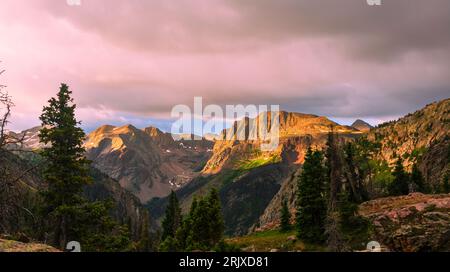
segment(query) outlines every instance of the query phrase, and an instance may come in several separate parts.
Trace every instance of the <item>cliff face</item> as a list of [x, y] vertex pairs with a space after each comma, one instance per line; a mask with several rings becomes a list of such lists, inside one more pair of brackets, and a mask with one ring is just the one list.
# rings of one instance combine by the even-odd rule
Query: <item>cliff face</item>
[[[306, 151], [309, 146], [321, 149], [326, 142], [326, 136], [332, 130], [347, 138], [358, 137], [362, 133], [351, 127], [339, 125], [325, 117], [307, 114], [286, 112], [282, 111], [279, 114], [279, 144], [275, 151], [258, 151], [262, 143], [261, 138], [261, 130], [260, 125], [265, 121], [270, 128], [271, 123], [271, 118], [263, 119], [262, 114], [253, 119], [246, 118], [235, 122], [231, 128], [226, 130], [221, 134], [220, 139], [216, 141], [213, 149], [213, 153], [202, 172], [205, 174], [212, 174], [217, 173], [225, 169], [231, 169], [235, 167], [237, 162], [247, 160], [263, 160], [269, 158], [276, 158], [290, 164], [302, 164]], [[238, 137], [232, 135], [242, 135]]]

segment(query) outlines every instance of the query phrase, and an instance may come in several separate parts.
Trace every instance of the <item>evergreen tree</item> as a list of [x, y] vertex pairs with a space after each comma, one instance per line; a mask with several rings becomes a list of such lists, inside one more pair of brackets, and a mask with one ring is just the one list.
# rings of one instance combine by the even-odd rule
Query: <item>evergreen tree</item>
[[84, 155], [85, 151], [82, 144], [85, 135], [82, 129], [78, 127], [79, 123], [75, 117], [75, 108], [76, 108], [67, 85], [62, 84], [56, 98], [52, 98], [48, 101], [49, 105], [44, 107], [43, 112], [40, 118], [43, 127], [39, 135], [41, 142], [49, 146], [42, 151], [42, 155], [46, 160], [47, 164], [43, 174], [45, 179], [48, 183], [48, 189], [43, 193], [46, 205], [45, 212], [55, 221], [51, 223], [55, 229], [54, 234], [54, 244], [63, 249], [67, 242], [74, 236], [75, 218], [79, 206], [84, 203], [81, 193], [84, 186], [90, 183], [91, 179], [88, 173], [88, 162]]
[[210, 221], [209, 204], [207, 198], [204, 197], [199, 200], [196, 207], [191, 215], [191, 225], [192, 235], [191, 233], [192, 240], [191, 245], [192, 249], [201, 250], [208, 250], [214, 245], [212, 242], [211, 235], [212, 231], [211, 227], [212, 221]]
[[46, 164], [43, 173], [44, 178], [48, 184], [47, 189], [42, 193], [44, 202], [42, 211], [46, 229], [53, 239], [52, 243], [59, 248], [64, 249], [68, 241], [74, 240], [81, 242], [83, 251], [125, 251], [130, 250], [129, 232], [126, 228], [117, 224], [109, 215], [109, 211], [113, 206], [112, 202], [88, 202], [82, 195], [83, 188], [92, 182], [88, 169], [89, 161], [84, 157], [85, 150], [83, 146], [84, 133], [75, 117], [75, 105], [67, 85], [62, 84], [56, 98], [50, 98], [48, 106], [44, 107], [43, 112], [40, 118], [43, 127], [40, 131], [40, 140], [48, 146], [41, 152]]
[[75, 212], [72, 222], [76, 225], [71, 227], [74, 233], [70, 236], [70, 240], [79, 241], [82, 247], [82, 250], [86, 252], [117, 252], [130, 251], [132, 250], [131, 245], [130, 233], [126, 225], [119, 225], [116, 221], [112, 219], [109, 213], [113, 206], [114, 205], [112, 201], [102, 201], [90, 202], [84, 201], [84, 203], [78, 206], [72, 207]]
[[411, 182], [415, 189], [415, 191], [423, 193], [427, 193], [429, 192], [424, 180], [423, 176], [418, 167], [417, 164], [414, 164], [412, 169], [411, 178]]
[[191, 204], [190, 210], [188, 214], [182, 221], [182, 223], [179, 229], [177, 230], [175, 238], [176, 238], [176, 247], [178, 251], [187, 251], [192, 250], [193, 246], [193, 237], [192, 222], [193, 222], [192, 218], [198, 205], [198, 200], [196, 196], [194, 196], [194, 197]]
[[222, 215], [219, 195], [216, 189], [212, 189], [208, 195], [199, 199], [194, 197], [189, 214], [183, 220], [174, 237], [169, 237], [161, 244], [160, 249], [162, 251], [184, 251], [201, 250], [205, 251], [214, 249], [218, 244], [222, 242], [224, 227], [224, 221]]
[[182, 218], [181, 213], [181, 208], [180, 208], [178, 199], [174, 191], [171, 191], [171, 193], [169, 197], [169, 202], [168, 206], [166, 210], [165, 216], [162, 222], [162, 226], [163, 230], [162, 234], [162, 238], [163, 242], [167, 237], [174, 237], [178, 228], [180, 227], [181, 222]]
[[143, 216], [143, 220], [140, 227], [140, 235], [139, 239], [138, 250], [142, 252], [150, 252], [152, 247], [151, 242], [149, 224], [149, 218], [148, 211], [144, 210], [142, 216]]
[[302, 172], [298, 181], [297, 200], [298, 200], [296, 217], [297, 229], [297, 234], [298, 238], [306, 242], [315, 243], [320, 243], [324, 241], [324, 236], [326, 212], [326, 205], [324, 197], [324, 185], [326, 181], [326, 170], [323, 164], [323, 154], [319, 151], [312, 151], [310, 147], [306, 154]]
[[208, 211], [210, 223], [210, 239], [209, 243], [211, 247], [219, 243], [223, 236], [224, 228], [224, 220], [222, 214], [220, 198], [217, 189], [213, 188], [210, 192], [208, 199]]
[[345, 143], [344, 152], [345, 165], [347, 180], [347, 182], [351, 189], [351, 197], [355, 202], [360, 203], [365, 200], [368, 200], [368, 194], [364, 185], [363, 178], [364, 171], [361, 168], [360, 164], [364, 164], [365, 161], [367, 161], [367, 158], [362, 157], [362, 155], [358, 153], [358, 150], [355, 144], [351, 142]]
[[393, 173], [394, 179], [388, 188], [389, 194], [393, 196], [406, 195], [409, 193], [409, 177], [407, 173], [405, 172], [401, 158], [398, 158]]
[[184, 251], [183, 249], [179, 247], [178, 242], [176, 239], [170, 236], [169, 236], [160, 244], [159, 249], [159, 251], [164, 252], [175, 252]]
[[339, 229], [342, 234], [342, 238], [341, 251], [348, 251], [355, 248], [361, 249], [361, 244], [365, 243], [369, 237], [369, 224], [368, 220], [358, 214], [358, 205], [351, 196], [349, 192], [344, 191], [340, 194], [340, 198], [338, 210], [339, 220]]
[[450, 189], [449, 176], [449, 171], [447, 171], [443, 178], [442, 187], [442, 189], [443, 193], [447, 193], [446, 194], [450, 193]]
[[291, 215], [289, 210], [288, 205], [287, 199], [283, 199], [280, 214], [281, 220], [280, 225], [280, 229], [282, 232], [286, 232], [290, 230], [291, 228], [290, 221]]

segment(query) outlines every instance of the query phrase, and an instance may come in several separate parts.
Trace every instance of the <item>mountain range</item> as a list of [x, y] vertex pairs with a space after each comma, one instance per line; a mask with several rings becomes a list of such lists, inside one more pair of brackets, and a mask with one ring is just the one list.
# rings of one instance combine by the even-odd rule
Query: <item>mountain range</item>
[[[260, 116], [253, 119], [245, 118], [236, 122], [219, 136], [210, 135], [199, 141], [192, 140], [194, 135], [179, 135], [175, 137], [154, 127], [139, 129], [131, 125], [118, 127], [108, 125], [102, 126], [87, 135], [85, 142], [86, 155], [93, 162], [93, 166], [106, 176], [118, 181], [121, 187], [135, 196], [150, 210], [151, 217], [157, 222], [161, 221], [167, 202], [166, 197], [171, 190], [175, 191], [180, 201], [183, 211], [187, 211], [194, 196], [204, 194], [212, 187], [218, 188], [222, 203], [226, 235], [244, 235], [256, 229], [269, 228], [276, 225], [279, 220], [279, 209], [284, 198], [288, 200], [290, 208], [294, 209], [296, 180], [301, 171], [301, 166], [308, 148], [324, 149], [330, 132], [336, 133], [344, 141], [353, 141], [363, 138], [379, 147], [372, 157], [392, 166], [400, 155], [403, 159], [404, 166], [411, 170], [412, 163], [418, 161], [426, 182], [433, 188], [437, 188], [449, 167], [450, 98], [428, 105], [424, 108], [399, 119], [373, 127], [362, 120], [357, 120], [350, 126], [343, 126], [322, 116], [281, 111], [280, 116], [280, 143], [277, 149], [270, 151], [260, 151], [261, 141], [251, 139], [250, 135], [257, 133], [250, 124], [257, 121]], [[37, 137], [39, 128], [34, 128], [16, 135], [25, 135], [25, 148], [36, 149], [41, 147]], [[225, 134], [233, 131], [246, 131], [247, 138], [242, 140], [225, 138]]]

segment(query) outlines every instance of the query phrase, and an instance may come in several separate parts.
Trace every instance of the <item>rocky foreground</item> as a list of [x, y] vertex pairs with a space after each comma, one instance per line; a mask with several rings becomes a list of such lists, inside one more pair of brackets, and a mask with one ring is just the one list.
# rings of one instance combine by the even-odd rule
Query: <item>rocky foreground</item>
[[44, 244], [30, 243], [24, 243], [16, 241], [1, 239], [0, 240], [0, 252], [59, 252], [61, 251], [55, 248]]
[[426, 195], [418, 193], [415, 193], [405, 196], [381, 198], [363, 203], [360, 207], [360, 214], [370, 220], [373, 226], [373, 238], [392, 251], [414, 252], [429, 251], [450, 251], [450, 194], [434, 195]]

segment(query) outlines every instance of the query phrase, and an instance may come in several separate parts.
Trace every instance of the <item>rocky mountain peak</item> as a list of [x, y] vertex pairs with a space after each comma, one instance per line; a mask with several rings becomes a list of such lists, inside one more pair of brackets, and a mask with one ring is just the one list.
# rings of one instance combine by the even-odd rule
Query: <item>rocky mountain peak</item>
[[358, 130], [363, 132], [367, 132], [371, 130], [373, 127], [368, 123], [360, 119], [358, 119], [350, 126]]
[[[347, 134], [359, 133], [356, 129], [347, 126], [343, 126], [323, 116], [293, 112], [279, 111], [279, 137], [291, 137], [309, 135], [314, 135], [328, 133], [333, 129], [336, 133]], [[229, 136], [234, 130], [238, 132], [245, 130], [249, 137], [247, 138], [256, 138], [258, 128], [258, 124], [265, 122], [269, 128], [272, 122], [271, 113], [269, 112], [265, 121], [264, 119], [265, 112], [260, 114], [255, 118], [244, 118], [235, 122], [233, 126], [225, 131]], [[222, 132], [221, 139], [230, 139], [229, 137], [225, 138]]]
[[152, 137], [158, 137], [165, 134], [164, 132], [163, 132], [159, 129], [155, 127], [151, 126], [147, 127], [142, 130], [147, 134]]
[[144, 133], [149, 136], [151, 137], [152, 141], [158, 145], [163, 148], [172, 148], [176, 146], [176, 144], [170, 133], [166, 133], [155, 127], [150, 126], [143, 129]]

